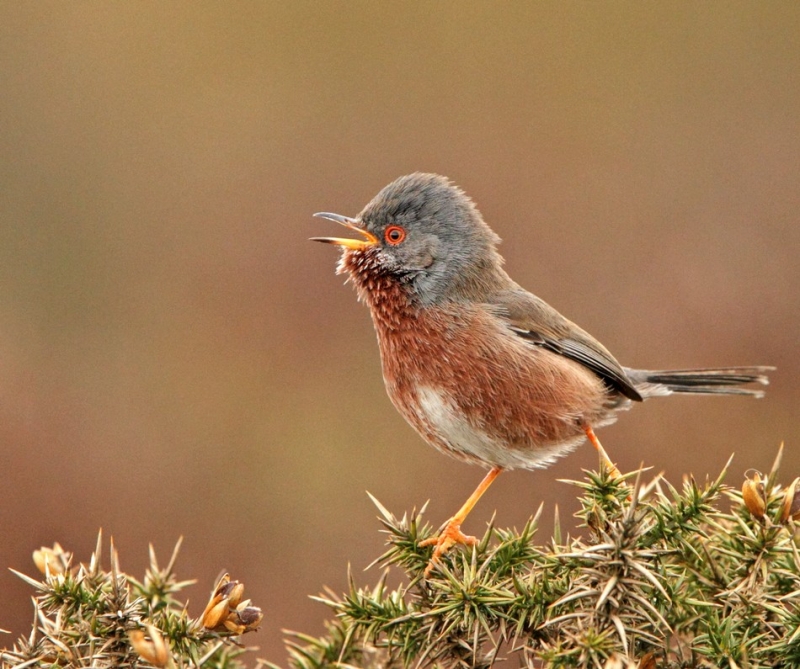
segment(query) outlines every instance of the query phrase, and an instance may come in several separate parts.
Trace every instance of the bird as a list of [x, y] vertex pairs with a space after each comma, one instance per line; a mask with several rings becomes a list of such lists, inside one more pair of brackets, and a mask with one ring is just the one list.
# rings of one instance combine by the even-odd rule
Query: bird
[[419, 172], [402, 176], [385, 186], [354, 218], [323, 211], [313, 215], [339, 223], [359, 236], [355, 238], [314, 237], [310, 240], [335, 245], [342, 251], [336, 271], [354, 285], [359, 300], [368, 306], [377, 337], [386, 392], [397, 410], [428, 444], [451, 456], [489, 469], [477, 488], [437, 535], [420, 543], [434, 547], [424, 575], [428, 576], [454, 544], [476, 545], [476, 539], [460, 530], [469, 512], [503, 470], [545, 468], [589, 439], [612, 475], [620, 476], [594, 431], [615, 421], [619, 412], [647, 399], [677, 393], [763, 397], [763, 390], [740, 385], [768, 383], [769, 366], [756, 366], [655, 371], [623, 367], [599, 341], [540, 298], [515, 283], [503, 268], [504, 261], [497, 249], [500, 239], [485, 221], [472, 199], [459, 187], [442, 175]]

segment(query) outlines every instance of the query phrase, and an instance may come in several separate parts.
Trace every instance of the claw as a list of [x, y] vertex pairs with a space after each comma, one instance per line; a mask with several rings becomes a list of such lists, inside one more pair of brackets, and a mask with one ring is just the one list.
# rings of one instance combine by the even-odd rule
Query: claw
[[477, 545], [478, 541], [477, 537], [465, 535], [460, 529], [460, 523], [455, 519], [451, 519], [447, 524], [443, 531], [436, 537], [432, 537], [422, 541], [419, 545], [423, 547], [433, 545], [435, 546], [433, 553], [424, 573], [425, 578], [429, 577], [434, 568], [439, 563], [441, 556], [445, 554], [450, 548], [456, 544], [462, 544], [468, 546], [473, 546]]

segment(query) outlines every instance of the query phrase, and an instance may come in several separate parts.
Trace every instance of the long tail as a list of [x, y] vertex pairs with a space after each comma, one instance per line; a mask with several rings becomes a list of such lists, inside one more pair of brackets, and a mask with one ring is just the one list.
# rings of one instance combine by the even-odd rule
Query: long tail
[[643, 397], [647, 397], [680, 393], [727, 395], [745, 395], [759, 398], [764, 396], [764, 391], [759, 389], [742, 388], [738, 386], [754, 383], [766, 385], [770, 382], [766, 373], [776, 368], [767, 366], [674, 370], [662, 370], [658, 371], [626, 369], [627, 374]]

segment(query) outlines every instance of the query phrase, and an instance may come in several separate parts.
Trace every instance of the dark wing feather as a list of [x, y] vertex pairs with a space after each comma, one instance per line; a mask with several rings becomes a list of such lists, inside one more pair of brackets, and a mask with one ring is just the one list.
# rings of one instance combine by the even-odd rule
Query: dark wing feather
[[600, 348], [587, 346], [584, 342], [569, 338], [555, 339], [550, 339], [538, 332], [511, 327], [513, 331], [534, 344], [580, 363], [591, 370], [624, 395], [632, 400], [639, 401], [643, 399], [617, 361]]
[[496, 310], [497, 315], [507, 321], [510, 329], [531, 343], [578, 362], [594, 372], [612, 387], [631, 400], [639, 401], [643, 399], [622, 367], [605, 347], [583, 330], [567, 319], [541, 299], [521, 288], [500, 292], [493, 296], [490, 303]]

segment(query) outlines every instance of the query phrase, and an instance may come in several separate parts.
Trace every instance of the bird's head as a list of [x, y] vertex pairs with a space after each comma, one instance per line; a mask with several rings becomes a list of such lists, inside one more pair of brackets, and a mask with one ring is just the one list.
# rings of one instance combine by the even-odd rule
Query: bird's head
[[375, 278], [358, 273], [373, 274], [396, 281], [408, 291], [410, 297], [424, 305], [479, 298], [509, 280], [501, 268], [502, 259], [495, 248], [500, 239], [488, 226], [470, 198], [446, 178], [435, 174], [415, 173], [397, 179], [382, 189], [355, 219], [324, 212], [315, 215], [336, 221], [361, 234], [364, 239], [312, 238], [317, 241], [340, 245], [344, 250], [341, 268], [351, 274], [355, 281]]

